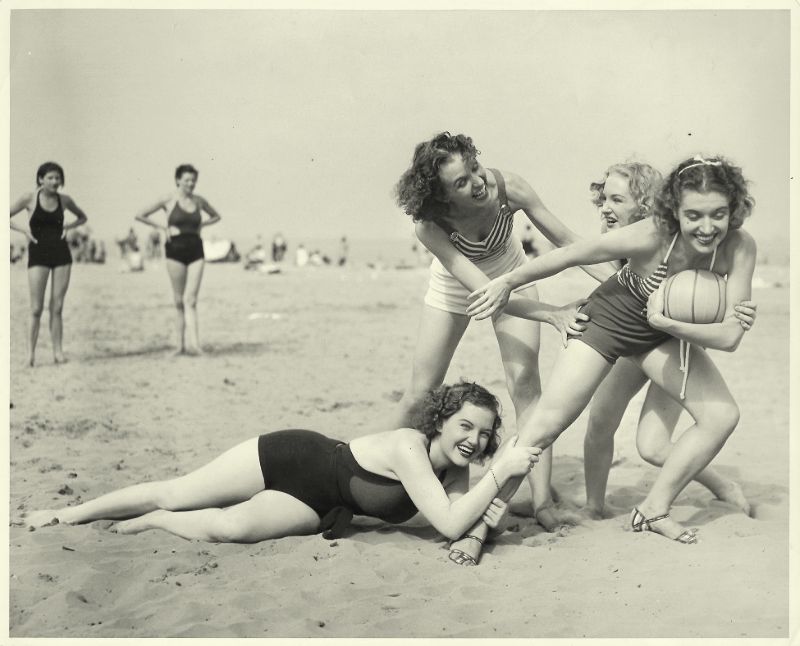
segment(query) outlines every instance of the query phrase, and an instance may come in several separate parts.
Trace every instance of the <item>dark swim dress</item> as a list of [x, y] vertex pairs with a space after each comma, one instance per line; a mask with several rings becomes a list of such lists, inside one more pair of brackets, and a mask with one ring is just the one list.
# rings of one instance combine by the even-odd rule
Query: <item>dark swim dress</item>
[[648, 352], [672, 337], [664, 332], [651, 327], [647, 320], [647, 301], [651, 293], [656, 290], [667, 274], [669, 257], [677, 239], [676, 234], [663, 260], [651, 275], [643, 278], [633, 272], [628, 263], [603, 283], [589, 296], [588, 301], [580, 310], [590, 317], [582, 336], [576, 338], [601, 354], [609, 363], [614, 364], [618, 358], [632, 356]]
[[168, 226], [178, 228], [179, 234], [170, 238], [165, 245], [165, 257], [187, 265], [204, 258], [204, 253], [202, 240], [199, 234], [201, 222], [201, 212], [199, 206], [194, 212], [188, 212], [181, 208], [177, 200], [168, 217]]
[[347, 444], [313, 431], [290, 429], [261, 435], [258, 440], [259, 460], [266, 489], [281, 491], [294, 497], [311, 507], [321, 518], [320, 532], [327, 538], [340, 537], [354, 514], [371, 516], [393, 524], [406, 521], [413, 517], [418, 511], [401, 482], [367, 471], [357, 463]]
[[35, 208], [30, 218], [29, 223], [31, 234], [37, 241], [37, 243], [30, 242], [28, 248], [28, 267], [41, 266], [53, 269], [57, 267], [72, 264], [72, 258], [68, 243], [62, 239], [64, 220], [64, 209], [59, 195], [56, 195], [59, 206], [53, 211], [46, 211], [41, 205], [39, 199], [40, 192], [37, 191]]

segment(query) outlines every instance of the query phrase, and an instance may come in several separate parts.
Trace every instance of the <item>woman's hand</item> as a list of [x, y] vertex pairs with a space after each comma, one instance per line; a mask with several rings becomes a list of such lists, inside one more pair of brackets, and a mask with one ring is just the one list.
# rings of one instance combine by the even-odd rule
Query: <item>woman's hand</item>
[[501, 524], [508, 511], [508, 504], [499, 498], [494, 498], [490, 505], [484, 513], [482, 517], [483, 522], [490, 528], [495, 529]]
[[542, 450], [537, 447], [518, 446], [518, 436], [515, 436], [508, 447], [502, 449], [490, 470], [500, 474], [502, 480], [507, 480], [508, 478], [526, 475], [538, 460]]
[[664, 308], [664, 291], [665, 285], [663, 281], [656, 290], [649, 296], [647, 303], [647, 319], [650, 326], [655, 329], [661, 329], [663, 322], [666, 318], [663, 314]]
[[23, 231], [24, 234], [29, 242], [33, 244], [38, 244], [38, 240], [28, 231]]
[[165, 237], [165, 241], [170, 241], [172, 237], [180, 234], [180, 230], [177, 227], [168, 225], [164, 227]]
[[490, 317], [496, 312], [501, 310], [507, 304], [511, 291], [511, 287], [504, 276], [499, 276], [469, 295], [468, 299], [475, 299], [473, 303], [468, 306], [466, 313], [477, 320], [485, 319]]
[[755, 322], [757, 306], [754, 301], [743, 301], [734, 306], [734, 315], [739, 321], [742, 328], [747, 331], [751, 329]]
[[587, 299], [581, 299], [572, 303], [559, 307], [548, 315], [547, 322], [557, 329], [561, 336], [563, 348], [567, 346], [568, 337], [579, 337], [587, 327], [583, 324], [589, 320], [589, 316], [579, 311], [582, 306], [586, 304]]

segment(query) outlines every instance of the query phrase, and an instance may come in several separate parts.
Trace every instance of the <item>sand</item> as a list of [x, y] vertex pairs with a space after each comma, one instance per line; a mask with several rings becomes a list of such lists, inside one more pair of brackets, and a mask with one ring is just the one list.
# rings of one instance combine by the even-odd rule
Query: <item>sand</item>
[[[164, 266], [151, 266], [142, 274], [122, 274], [113, 266], [75, 266], [65, 312], [66, 365], [53, 366], [44, 317], [37, 368], [24, 368], [28, 300], [25, 268], [11, 268], [9, 625], [11, 637], [787, 637], [789, 633], [789, 294], [785, 268], [759, 267], [759, 320], [735, 354], [713, 353], [742, 409], [741, 423], [715, 461], [721, 471], [740, 482], [755, 511], [749, 518], [694, 483], [675, 501], [674, 517], [700, 529], [701, 544], [686, 547], [657, 536], [626, 531], [627, 514], [653, 482], [657, 471], [637, 457], [633, 436], [641, 394], [630, 408], [619, 432], [608, 497], [615, 517], [582, 525], [562, 534], [548, 534], [529, 517], [512, 516], [510, 529], [488, 548], [478, 568], [456, 567], [447, 560], [446, 542], [421, 519], [396, 528], [362, 518], [347, 537], [330, 542], [319, 536], [289, 538], [252, 545], [220, 545], [184, 540], [159, 531], [124, 537], [108, 531], [109, 522], [31, 531], [15, 523], [26, 511], [77, 502], [138, 481], [167, 478], [200, 465], [240, 440], [281, 427], [309, 427], [347, 440], [380, 428], [407, 383], [426, 270], [375, 271], [366, 268], [293, 270], [273, 276], [243, 271], [240, 265], [207, 265], [201, 296], [201, 338], [207, 354], [198, 358], [172, 357], [173, 309]], [[515, 429], [491, 324], [473, 323], [455, 357], [448, 379], [472, 377], [496, 392], [504, 402], [506, 434]], [[554, 481], [568, 508], [583, 503], [582, 445], [585, 413], [555, 445]], [[593, 284], [577, 271], [543, 282], [542, 297], [560, 303], [587, 294]], [[559, 346], [554, 331], [544, 330], [540, 365], [545, 381]], [[525, 487], [515, 499], [514, 510], [524, 512], [530, 495]]]

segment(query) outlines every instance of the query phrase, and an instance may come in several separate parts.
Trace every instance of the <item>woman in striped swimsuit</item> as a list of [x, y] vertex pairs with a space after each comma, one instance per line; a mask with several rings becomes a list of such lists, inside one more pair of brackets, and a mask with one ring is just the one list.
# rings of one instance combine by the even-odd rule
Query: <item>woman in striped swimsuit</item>
[[[740, 228], [754, 205], [740, 169], [723, 159], [697, 157], [682, 162], [669, 176], [658, 193], [654, 216], [620, 229], [555, 250], [478, 289], [468, 312], [479, 319], [493, 314], [505, 304], [512, 289], [537, 279], [553, 275], [567, 267], [625, 257], [629, 263], [594, 291], [584, 309], [591, 318], [581, 338], [571, 341], [559, 358], [538, 405], [519, 432], [520, 442], [545, 449], [578, 417], [618, 357], [628, 357], [659, 387], [682, 405], [695, 421], [674, 445], [648, 495], [630, 514], [633, 531], [652, 531], [683, 543], [696, 543], [695, 531], [686, 529], [669, 517], [669, 508], [682, 490], [717, 454], [738, 423], [739, 409], [720, 374], [703, 348], [735, 351], [745, 331], [732, 311], [735, 305], [749, 299], [757, 249], [753, 238]], [[705, 268], [727, 277], [725, 317], [722, 322], [702, 325], [679, 322], [663, 316], [663, 278], [690, 268]], [[692, 343], [691, 370], [683, 367], [680, 342]]]
[[[416, 146], [411, 167], [403, 174], [396, 188], [398, 204], [416, 221], [416, 236], [435, 256], [431, 266], [429, 287], [424, 300], [410, 383], [389, 425], [400, 427], [407, 426], [418, 403], [426, 392], [443, 382], [454, 353], [469, 323], [466, 313], [469, 293], [496, 277], [523, 265], [526, 260], [520, 240], [512, 231], [514, 213], [521, 209], [538, 229], [556, 245], [565, 245], [579, 238], [549, 212], [533, 189], [519, 176], [485, 168], [476, 160], [479, 153], [470, 137], [444, 132]], [[580, 328], [570, 327], [576, 315], [576, 305], [557, 307], [540, 302], [536, 286], [530, 286], [512, 298], [504, 313], [492, 318], [505, 371], [507, 385], [515, 410], [518, 427], [531, 412], [541, 393], [538, 359], [540, 321], [551, 324], [560, 332], [565, 344], [569, 332], [580, 334]], [[534, 507], [551, 499], [548, 491], [551, 451], [544, 453], [535, 472], [539, 487], [533, 481]], [[548, 529], [561, 523], [549, 507], [536, 517]]]

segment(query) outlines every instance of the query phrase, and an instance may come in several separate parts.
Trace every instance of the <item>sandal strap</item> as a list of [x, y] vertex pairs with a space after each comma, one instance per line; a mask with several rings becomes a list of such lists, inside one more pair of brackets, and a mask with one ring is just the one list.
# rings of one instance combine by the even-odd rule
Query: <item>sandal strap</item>
[[648, 525], [648, 528], [651, 523], [656, 522], [669, 518], [669, 514], [667, 513], [662, 515], [643, 520], [642, 523]]
[[463, 538], [476, 540], [478, 542], [482, 545], [484, 544], [484, 541], [475, 535], [468, 534], [464, 536], [463, 537]]

